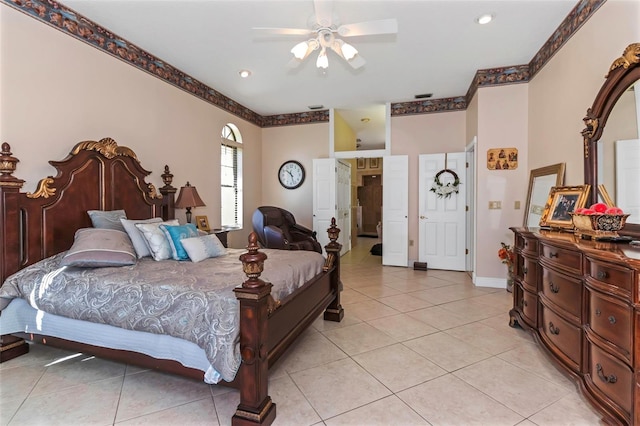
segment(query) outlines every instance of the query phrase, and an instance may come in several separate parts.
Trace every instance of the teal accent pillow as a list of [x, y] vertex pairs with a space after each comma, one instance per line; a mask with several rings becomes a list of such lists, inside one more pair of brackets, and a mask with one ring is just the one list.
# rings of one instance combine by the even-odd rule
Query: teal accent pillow
[[214, 233], [206, 236], [185, 239], [181, 241], [182, 244], [192, 262], [196, 263], [208, 258], [218, 257], [226, 254], [227, 250]]
[[181, 240], [198, 236], [198, 231], [195, 225], [188, 223], [188, 224], [176, 226], [164, 225], [160, 225], [160, 227], [167, 239], [171, 248], [172, 258], [175, 260], [185, 260], [190, 259], [182, 244]]

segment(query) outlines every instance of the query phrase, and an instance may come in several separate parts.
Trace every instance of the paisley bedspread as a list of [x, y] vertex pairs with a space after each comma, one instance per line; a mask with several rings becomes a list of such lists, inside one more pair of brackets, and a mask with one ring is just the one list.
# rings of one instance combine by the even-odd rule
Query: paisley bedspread
[[[232, 290], [246, 280], [239, 257], [245, 250], [229, 249], [227, 255], [198, 262], [168, 260], [159, 262], [145, 258], [130, 266], [102, 268], [59, 267], [63, 252], [26, 268], [9, 277], [0, 289], [0, 309], [12, 298], [24, 298], [34, 308], [53, 314], [75, 319], [107, 324], [126, 329], [169, 335], [193, 342], [203, 349], [212, 366], [226, 382], [233, 380], [241, 362], [239, 350], [239, 304]], [[307, 251], [264, 250], [268, 257], [262, 279], [273, 284], [272, 293], [274, 298], [281, 299], [322, 271], [324, 259], [319, 253]]]

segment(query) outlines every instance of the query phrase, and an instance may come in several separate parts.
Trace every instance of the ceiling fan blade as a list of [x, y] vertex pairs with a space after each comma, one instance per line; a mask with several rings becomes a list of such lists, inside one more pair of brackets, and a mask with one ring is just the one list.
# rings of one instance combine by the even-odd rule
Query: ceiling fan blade
[[352, 68], [357, 69], [365, 65], [366, 61], [363, 57], [358, 54], [353, 58], [352, 59], [347, 61], [347, 62]]
[[332, 20], [333, 6], [332, 1], [328, 0], [314, 0], [314, 4], [315, 16], [317, 24], [321, 27], [329, 28], [332, 24]]
[[337, 30], [339, 35], [344, 37], [385, 34], [394, 34], [398, 32], [398, 25], [396, 19], [386, 19], [384, 20], [370, 21], [351, 24], [341, 25]]
[[308, 29], [284, 28], [280, 28], [258, 27], [254, 27], [252, 30], [261, 34], [262, 35], [308, 35], [314, 32]]

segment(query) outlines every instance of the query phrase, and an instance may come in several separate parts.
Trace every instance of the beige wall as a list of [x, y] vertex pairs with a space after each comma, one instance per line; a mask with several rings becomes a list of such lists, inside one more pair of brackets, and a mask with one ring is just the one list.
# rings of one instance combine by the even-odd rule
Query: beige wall
[[582, 120], [604, 81], [604, 77], [613, 61], [620, 56], [628, 44], [640, 41], [640, 1], [609, 0], [604, 4], [545, 66], [529, 84], [530, 89], [529, 112], [529, 143], [530, 147], [529, 170], [560, 162], [566, 162], [566, 185], [576, 185], [584, 183], [583, 149], [581, 132], [585, 126]]
[[[119, 144], [132, 148], [141, 159], [143, 167], [153, 172], [148, 179], [158, 187], [162, 186], [160, 175], [167, 163], [174, 175], [174, 186], [180, 187], [190, 180], [208, 206], [195, 209], [194, 214], [207, 214], [211, 226], [218, 226], [220, 219], [219, 201], [220, 197], [219, 184], [220, 132], [225, 123], [232, 122], [240, 129], [244, 142], [245, 180], [245, 212], [255, 209], [255, 200], [260, 200], [260, 187], [246, 184], [261, 179], [261, 129], [225, 112], [65, 34], [6, 6], [0, 6], [0, 24], [3, 39], [12, 41], [2, 45], [2, 71], [0, 82], [2, 94], [0, 140], [10, 143], [14, 156], [20, 159], [15, 175], [25, 180], [24, 190], [33, 191], [40, 179], [57, 172], [45, 160], [64, 159], [76, 142], [112, 136]], [[184, 222], [184, 211], [178, 210], [177, 216]], [[232, 243], [243, 234], [229, 236]]]
[[[329, 123], [312, 124], [277, 127], [263, 129], [262, 134], [263, 147], [262, 152], [262, 204], [280, 206], [292, 212], [298, 222], [307, 227], [312, 228], [313, 178], [313, 167], [312, 160], [316, 158], [329, 158]], [[306, 177], [302, 186], [296, 189], [290, 190], [286, 189], [279, 184], [277, 174], [280, 167], [285, 160], [297, 160], [305, 167]]]
[[[477, 284], [490, 286], [496, 284], [492, 279], [506, 276], [506, 267], [498, 260], [497, 251], [501, 247], [500, 242], [511, 243], [513, 237], [508, 228], [512, 226], [521, 226], [523, 221], [523, 211], [529, 173], [527, 167], [528, 85], [523, 84], [478, 89], [476, 96], [478, 108], [478, 122], [476, 152], [477, 163], [476, 176], [476, 184], [477, 192], [475, 209], [476, 213], [476, 268], [475, 272]], [[518, 167], [514, 170], [488, 170], [487, 165], [487, 150], [495, 148], [518, 148]], [[501, 209], [489, 209], [489, 201], [500, 201]], [[521, 209], [515, 209], [515, 201], [520, 201]]]

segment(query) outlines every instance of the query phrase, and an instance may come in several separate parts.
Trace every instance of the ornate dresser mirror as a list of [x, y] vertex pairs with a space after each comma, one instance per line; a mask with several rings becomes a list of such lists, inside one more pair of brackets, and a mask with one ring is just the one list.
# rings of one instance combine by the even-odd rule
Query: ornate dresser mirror
[[640, 237], [640, 174], [634, 172], [634, 168], [640, 172], [640, 43], [629, 44], [621, 56], [612, 63], [604, 82], [584, 120], [586, 127], [582, 132], [584, 139], [584, 171], [585, 183], [591, 185], [591, 193], [587, 204], [598, 202], [598, 184], [604, 184], [614, 202], [631, 215], [620, 234]]

